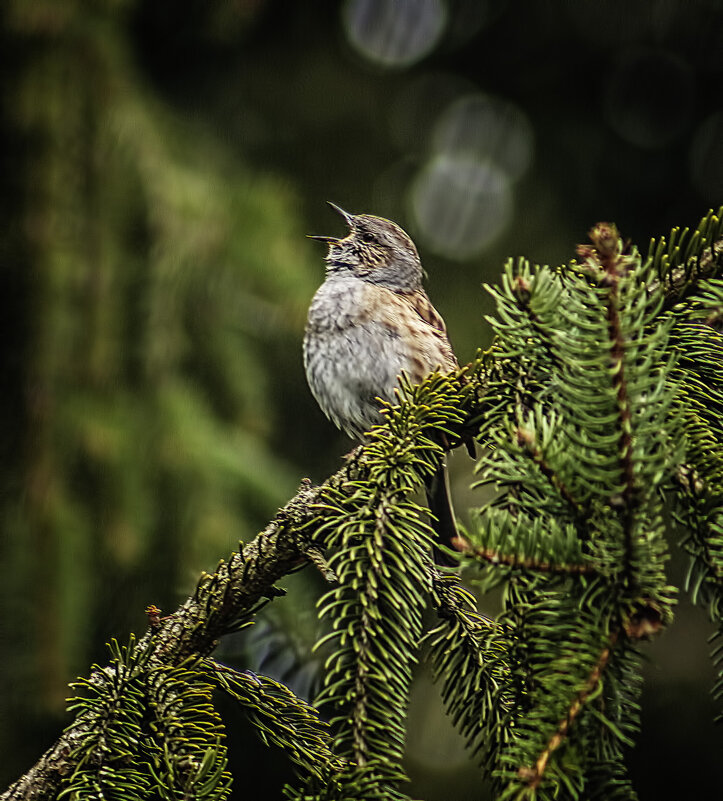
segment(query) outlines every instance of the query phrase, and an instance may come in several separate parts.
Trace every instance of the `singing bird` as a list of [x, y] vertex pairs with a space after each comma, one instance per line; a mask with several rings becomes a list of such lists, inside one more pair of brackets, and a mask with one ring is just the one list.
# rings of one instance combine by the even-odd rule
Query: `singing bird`
[[[351, 214], [329, 203], [344, 219], [349, 229], [347, 237], [311, 236], [328, 244], [325, 279], [310, 304], [303, 346], [304, 365], [310, 389], [325, 415], [352, 438], [363, 441], [370, 428], [381, 421], [380, 400], [394, 403], [399, 377], [404, 371], [413, 384], [421, 383], [432, 371], [451, 372], [458, 367], [442, 318], [432, 305], [422, 285], [423, 271], [417, 250], [411, 238], [396, 223], [377, 216]], [[439, 542], [449, 546], [457, 532], [450, 497], [445, 460], [428, 480], [425, 489]], [[450, 564], [449, 558], [435, 550], [435, 558], [439, 563]]]

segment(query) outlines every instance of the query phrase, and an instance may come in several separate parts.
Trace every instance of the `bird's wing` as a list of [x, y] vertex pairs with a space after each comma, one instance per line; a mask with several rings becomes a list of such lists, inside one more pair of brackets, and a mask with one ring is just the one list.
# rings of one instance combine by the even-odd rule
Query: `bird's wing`
[[458, 367], [458, 363], [448, 338], [445, 322], [441, 316], [434, 307], [424, 291], [419, 291], [404, 296], [414, 312], [425, 324], [427, 336], [433, 335], [438, 344], [439, 352], [445, 358], [438, 366], [444, 371], [452, 371]]
[[417, 315], [425, 322], [437, 330], [446, 337], [446, 326], [444, 321], [432, 304], [425, 292], [421, 291], [408, 294], [402, 296], [409, 304]]
[[424, 292], [400, 293], [377, 285], [368, 291], [365, 310], [369, 317], [384, 325], [406, 343], [408, 363], [405, 369], [414, 383], [419, 383], [430, 373], [436, 369], [449, 373], [459, 367], [447, 335], [445, 323]]

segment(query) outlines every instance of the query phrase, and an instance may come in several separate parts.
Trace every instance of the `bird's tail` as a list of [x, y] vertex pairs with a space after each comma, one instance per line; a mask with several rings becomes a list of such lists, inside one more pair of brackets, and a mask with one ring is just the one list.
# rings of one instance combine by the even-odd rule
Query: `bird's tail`
[[[452, 505], [446, 461], [443, 459], [436, 471], [425, 480], [425, 489], [429, 508], [433, 518], [431, 523], [437, 535], [437, 542], [447, 547], [452, 547], [452, 542], [458, 533]], [[435, 562], [441, 566], [454, 566], [458, 564], [452, 557], [443, 552], [439, 548], [433, 547], [433, 554]]]

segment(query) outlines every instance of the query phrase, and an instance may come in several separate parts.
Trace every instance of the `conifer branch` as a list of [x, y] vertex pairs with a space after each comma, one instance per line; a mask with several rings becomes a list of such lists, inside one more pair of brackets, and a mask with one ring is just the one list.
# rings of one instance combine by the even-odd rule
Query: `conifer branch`
[[454, 574], [442, 574], [434, 566], [432, 577], [432, 594], [435, 608], [440, 618], [454, 621], [471, 641], [478, 632], [481, 627], [493, 628], [497, 625], [494, 620], [478, 612], [474, 603], [474, 599], [464, 587], [459, 576]]
[[664, 311], [672, 309], [696, 290], [700, 282], [720, 274], [723, 268], [723, 206], [714, 211], [710, 209], [692, 232], [689, 228], [673, 228], [668, 237], [661, 237], [651, 240], [646, 262], [660, 278], [647, 284], [648, 295], [652, 297], [663, 287], [663, 307]]
[[260, 730], [265, 743], [271, 742], [288, 752], [293, 760], [305, 773], [318, 780], [328, 780], [348, 765], [334, 754], [332, 741], [328, 725], [321, 720], [315, 707], [297, 697], [285, 686], [265, 676], [259, 676], [250, 671], [236, 671], [209, 658], [202, 663], [211, 678], [244, 709]]
[[555, 490], [568, 502], [574, 512], [578, 513], [582, 512], [582, 506], [574, 497], [569, 489], [546, 460], [542, 451], [537, 444], [534, 432], [520, 426], [517, 430], [517, 442], [525, 449]]
[[[719, 238], [702, 251], [701, 255], [692, 255], [683, 265], [673, 268], [664, 280], [665, 301], [663, 305], [663, 309], [671, 309], [687, 297], [700, 281], [718, 274], [723, 270], [723, 238]], [[657, 284], [652, 284], [649, 289], [651, 293], [657, 289]]]
[[519, 307], [527, 317], [532, 328], [538, 336], [541, 344], [545, 352], [549, 359], [555, 366], [560, 367], [561, 363], [559, 355], [554, 347], [553, 342], [548, 332], [538, 314], [532, 307], [530, 302], [531, 298], [531, 286], [527, 277], [523, 275], [518, 274], [512, 283], [512, 291], [517, 301]]
[[603, 273], [597, 276], [600, 285], [607, 289], [606, 306], [606, 316], [611, 347], [610, 351], [612, 382], [615, 392], [619, 417], [619, 460], [623, 481], [623, 489], [620, 496], [611, 498], [611, 504], [618, 508], [623, 530], [625, 554], [624, 573], [628, 575], [633, 553], [632, 532], [632, 520], [634, 508], [635, 481], [633, 459], [633, 440], [631, 406], [628, 389], [625, 361], [625, 350], [626, 340], [619, 311], [621, 279], [626, 276], [635, 259], [625, 253], [622, 240], [615, 225], [608, 223], [599, 223], [588, 233], [593, 246], [579, 245], [577, 253], [584, 257], [592, 273], [597, 268]]
[[[442, 699], [454, 724], [465, 738], [470, 748], [488, 758], [500, 744], [508, 739], [508, 712], [512, 702], [509, 691], [510, 672], [509, 657], [509, 642], [504, 631], [498, 624], [478, 612], [475, 599], [456, 575], [440, 574], [435, 568], [432, 586], [433, 603], [441, 622], [425, 635], [424, 642], [428, 647], [427, 659], [431, 662], [435, 680], [442, 680]], [[489, 702], [493, 696], [498, 700], [493, 706]]]
[[[347, 480], [348, 472], [361, 457], [359, 449], [348, 464], [322, 485], [315, 487], [308, 481], [304, 482], [295, 496], [276, 515], [259, 535], [225, 562], [221, 562], [213, 575], [203, 575], [193, 595], [173, 613], [162, 619], [156, 611], [146, 633], [133, 650], [138, 653], [149, 651], [148, 667], [176, 666], [192, 655], [206, 656], [211, 652], [218, 637], [237, 621], [253, 611], [267, 597], [273, 594], [275, 582], [305, 562], [304, 543], [311, 541], [313, 532], [306, 527], [319, 516], [316, 506], [327, 486], [339, 486]], [[64, 780], [75, 768], [80, 746], [93, 730], [94, 721], [87, 716], [79, 716], [29, 771], [0, 795], [2, 801], [25, 799], [36, 801], [53, 798]], [[99, 669], [100, 680], [107, 680], [111, 667]]]
[[[368, 605], [364, 604], [357, 632], [359, 640], [355, 649], [359, 655], [355, 671], [354, 682], [354, 702], [351, 716], [353, 749], [352, 754], [352, 761], [360, 767], [366, 766], [368, 759], [367, 729], [366, 724], [368, 713], [367, 709], [369, 701], [367, 692], [366, 681], [368, 674], [373, 670], [373, 659], [371, 652], [369, 639], [373, 626]], [[376, 576], [372, 579], [373, 567], [366, 575], [366, 586], [362, 589], [363, 598], [374, 594], [374, 586], [378, 580]]]
[[503, 565], [515, 569], [553, 574], [567, 574], [571, 575], [592, 574], [596, 571], [590, 566], [585, 564], [563, 563], [554, 563], [534, 557], [525, 557], [509, 553], [505, 553], [489, 548], [476, 547], [459, 535], [453, 542], [454, 547], [466, 556], [493, 565]]
[[518, 775], [531, 789], [536, 790], [542, 782], [547, 765], [551, 756], [563, 743], [567, 737], [571, 728], [590, 697], [596, 689], [609, 662], [611, 654], [619, 635], [615, 631], [610, 634], [609, 642], [600, 654], [583, 687], [575, 696], [571, 703], [566, 716], [562, 719], [532, 768], [528, 767], [519, 768]]

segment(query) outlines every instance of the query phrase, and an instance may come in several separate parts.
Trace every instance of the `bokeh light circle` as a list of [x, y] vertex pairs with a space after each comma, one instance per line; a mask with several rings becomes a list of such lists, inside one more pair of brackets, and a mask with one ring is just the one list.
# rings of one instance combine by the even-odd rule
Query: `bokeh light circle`
[[460, 98], [449, 106], [436, 124], [433, 136], [433, 148], [440, 153], [465, 155], [482, 160], [489, 160], [504, 170], [511, 179], [517, 180], [525, 173], [531, 163], [533, 148], [532, 128], [523, 112], [511, 103], [483, 94], [477, 93]]
[[469, 155], [441, 154], [430, 160], [417, 177], [412, 187], [411, 202], [414, 219], [427, 246], [435, 253], [454, 259], [467, 259], [479, 254], [499, 236], [510, 221], [513, 209], [511, 182], [506, 173], [491, 161], [482, 161]]
[[441, 115], [456, 101], [463, 96], [470, 95], [475, 89], [474, 83], [451, 73], [427, 71], [417, 75], [404, 83], [401, 90], [390, 105], [389, 111], [390, 135], [401, 152], [423, 153], [428, 152], [435, 127]]
[[384, 67], [407, 67], [417, 62], [432, 50], [443, 33], [447, 19], [447, 12], [442, 0], [347, 0], [343, 8], [342, 19], [347, 38], [354, 48], [370, 61]]
[[641, 148], [650, 149], [663, 148], [675, 140], [689, 124], [694, 105], [695, 80], [691, 69], [682, 59], [668, 52], [644, 49], [629, 50], [622, 58], [611, 75], [606, 89], [605, 102], [606, 115], [610, 125], [621, 138]]

